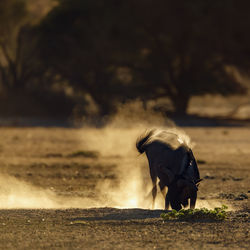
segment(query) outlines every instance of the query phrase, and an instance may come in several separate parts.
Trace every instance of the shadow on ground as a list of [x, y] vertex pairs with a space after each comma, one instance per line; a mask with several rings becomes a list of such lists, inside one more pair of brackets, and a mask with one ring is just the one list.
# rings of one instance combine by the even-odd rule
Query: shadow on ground
[[[158, 210], [138, 209], [125, 209], [105, 208], [100, 208], [98, 209], [99, 213], [95, 215], [91, 215], [88, 217], [77, 217], [72, 219], [73, 222], [80, 221], [108, 221], [113, 220], [111, 221], [131, 220], [142, 220], [147, 219], [160, 218], [160, 215], [164, 212], [166, 212], [166, 210]], [[94, 211], [93, 208], [92, 211]]]

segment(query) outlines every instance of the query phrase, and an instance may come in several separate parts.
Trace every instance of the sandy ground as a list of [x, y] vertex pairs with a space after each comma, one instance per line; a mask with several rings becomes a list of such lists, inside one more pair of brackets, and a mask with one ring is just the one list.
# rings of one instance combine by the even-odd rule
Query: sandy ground
[[163, 222], [159, 215], [162, 213], [163, 199], [159, 194], [156, 210], [150, 210], [151, 198], [148, 194], [150, 189], [150, 182], [145, 155], [139, 156], [134, 146], [137, 135], [141, 132], [141, 128], [132, 128], [80, 129], [58, 128], [2, 128], [0, 130], [0, 209], [0, 249], [7, 249], [160, 249], [249, 249], [250, 245], [249, 235], [250, 157], [250, 132], [249, 128], [240, 127], [182, 128], [192, 139], [194, 145], [193, 150], [198, 162], [201, 176], [203, 180], [199, 190], [197, 206], [211, 208], [225, 204], [229, 207], [229, 218], [223, 222], [194, 221], [190, 222], [179, 221]]

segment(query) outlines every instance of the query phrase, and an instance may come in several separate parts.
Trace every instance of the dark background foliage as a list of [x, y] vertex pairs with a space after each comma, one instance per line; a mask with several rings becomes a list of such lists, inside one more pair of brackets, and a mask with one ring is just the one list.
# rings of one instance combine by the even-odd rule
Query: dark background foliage
[[174, 108], [175, 113], [186, 114], [191, 97], [207, 94], [220, 94], [224, 96], [247, 93], [247, 89], [235, 75], [235, 69], [242, 74], [248, 74], [249, 70], [250, 40], [250, 18], [249, 14], [250, 6], [249, 1], [219, 0], [221, 1], [207, 0], [174, 1], [166, 0], [129, 0], [125, 1], [107, 0], [59, 0], [53, 3], [47, 13], [34, 18], [34, 14], [29, 7], [32, 1], [24, 0], [1, 0], [0, 5], [0, 76], [2, 99], [8, 99], [16, 95], [30, 97], [34, 102], [41, 103], [44, 114], [53, 114], [68, 116], [80, 108], [83, 115], [91, 115], [88, 110], [90, 105], [94, 104], [97, 108], [96, 113], [102, 117], [116, 112], [118, 104], [131, 100], [140, 99], [146, 104], [148, 100], [155, 100], [161, 97], [169, 98]]

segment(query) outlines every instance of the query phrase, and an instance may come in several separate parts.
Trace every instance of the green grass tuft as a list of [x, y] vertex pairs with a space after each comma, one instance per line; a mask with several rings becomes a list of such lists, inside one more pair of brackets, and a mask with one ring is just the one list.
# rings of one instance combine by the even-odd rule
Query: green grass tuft
[[221, 221], [226, 219], [227, 218], [227, 214], [226, 209], [229, 208], [225, 205], [222, 205], [222, 207], [217, 207], [212, 210], [206, 209], [208, 208], [194, 209], [181, 209], [181, 210], [177, 212], [177, 211], [173, 209], [173, 210], [167, 213], [163, 213], [161, 214], [161, 218], [164, 220], [175, 220], [173, 219], [182, 220], [192, 221], [197, 220], [210, 220]]

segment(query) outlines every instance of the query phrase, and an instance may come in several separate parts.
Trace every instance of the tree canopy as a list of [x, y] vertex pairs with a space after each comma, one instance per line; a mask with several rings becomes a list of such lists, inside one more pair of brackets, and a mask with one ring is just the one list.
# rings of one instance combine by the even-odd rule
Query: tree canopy
[[16, 84], [17, 79], [21, 73], [20, 66], [19, 64], [21, 59], [21, 38], [20, 31], [23, 24], [27, 16], [27, 12], [25, 6], [25, 0], [4, 0], [0, 2], [0, 70], [1, 74], [0, 76], [5, 86], [11, 87]]
[[190, 97], [207, 93], [227, 95], [246, 93], [247, 89], [238, 80], [230, 69], [235, 69], [245, 73], [249, 72], [250, 37], [247, 31], [250, 27], [250, 18], [248, 14], [250, 5], [249, 1], [223, 0], [219, 1], [209, 0], [174, 1], [166, 0], [129, 0], [125, 1], [109, 0], [58, 0], [58, 3], [34, 29], [33, 35], [39, 40], [39, 55], [43, 66], [49, 74], [65, 80], [77, 91], [90, 95], [98, 106], [101, 115], [110, 114], [116, 110], [117, 103], [124, 102], [130, 99], [140, 98], [144, 101], [161, 97], [168, 97], [172, 102], [177, 113], [186, 113]]

